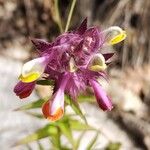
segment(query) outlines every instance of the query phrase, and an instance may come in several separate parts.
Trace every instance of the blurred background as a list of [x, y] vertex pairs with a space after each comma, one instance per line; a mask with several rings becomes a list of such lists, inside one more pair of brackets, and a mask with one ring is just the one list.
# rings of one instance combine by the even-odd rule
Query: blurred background
[[[88, 17], [88, 25], [96, 25], [100, 27], [100, 29], [104, 29], [110, 26], [115, 25], [122, 27], [127, 33], [127, 39], [123, 42], [114, 47], [114, 51], [116, 51], [118, 56], [115, 62], [107, 69], [110, 77], [109, 84], [104, 83], [104, 86], [108, 93], [112, 98], [114, 104], [114, 108], [111, 112], [107, 113], [102, 112], [95, 104], [86, 103], [82, 104], [83, 109], [87, 115], [88, 120], [90, 124], [103, 131], [103, 134], [99, 141], [99, 149], [104, 149], [109, 140], [121, 143], [121, 149], [128, 150], [135, 149], [150, 150], [150, 66], [150, 12], [150, 0], [77, 0], [70, 27], [70, 29], [76, 28], [85, 17]], [[13, 92], [13, 88], [17, 82], [17, 80], [22, 64], [32, 58], [36, 57], [37, 53], [30, 40], [30, 37], [41, 38], [51, 41], [60, 34], [60, 28], [55, 9], [54, 2], [56, 0], [0, 0], [0, 82], [0, 150], [18, 149], [21, 150], [28, 149], [24, 146], [11, 148], [12, 144], [22, 137], [32, 132], [41, 127], [48, 122], [34, 118], [23, 112], [12, 111], [23, 104], [36, 100], [39, 97], [43, 97], [49, 94], [49, 88], [42, 88], [37, 86], [36, 90], [30, 97], [25, 100], [19, 100]], [[71, 4], [71, 0], [59, 0], [58, 3], [63, 29], [65, 26]], [[30, 145], [32, 149], [37, 150], [36, 144]], [[47, 146], [46, 141], [42, 142]]]

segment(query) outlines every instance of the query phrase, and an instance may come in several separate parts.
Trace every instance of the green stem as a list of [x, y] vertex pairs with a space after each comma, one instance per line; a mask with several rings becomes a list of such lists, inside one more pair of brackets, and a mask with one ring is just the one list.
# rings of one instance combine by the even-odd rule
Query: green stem
[[67, 32], [69, 27], [72, 16], [73, 12], [76, 2], [76, 0], [72, 0], [71, 8], [70, 9], [67, 21], [65, 29], [65, 32]]
[[57, 19], [57, 23], [60, 31], [62, 34], [63, 30], [62, 23], [60, 16], [59, 7], [58, 0], [55, 0], [55, 7]]

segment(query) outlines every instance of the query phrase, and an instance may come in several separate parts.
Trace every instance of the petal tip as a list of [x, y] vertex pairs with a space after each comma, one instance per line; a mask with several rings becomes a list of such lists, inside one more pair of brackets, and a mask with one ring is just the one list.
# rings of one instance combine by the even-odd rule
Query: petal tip
[[49, 105], [50, 101], [48, 101], [44, 103], [42, 109], [42, 110], [44, 117], [50, 121], [54, 122], [55, 121], [59, 120], [63, 117], [64, 111], [61, 107], [57, 109], [53, 115], [51, 114], [50, 113], [50, 103]]

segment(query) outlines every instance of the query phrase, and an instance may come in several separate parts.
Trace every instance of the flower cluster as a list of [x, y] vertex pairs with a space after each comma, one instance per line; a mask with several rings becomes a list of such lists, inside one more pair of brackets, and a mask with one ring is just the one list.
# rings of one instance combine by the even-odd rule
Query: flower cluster
[[101, 86], [98, 81], [99, 78], [105, 78], [106, 76], [105, 70], [108, 64], [108, 60], [115, 54], [113, 53], [101, 53], [101, 48], [116, 44], [120, 42], [126, 38], [126, 32], [119, 27], [114, 26], [102, 31], [99, 30], [98, 27], [93, 27], [87, 28], [87, 19], [85, 19], [77, 29], [73, 31], [67, 32], [57, 37], [52, 43], [39, 39], [32, 39], [32, 42], [35, 46], [39, 54], [39, 57], [28, 62], [23, 65], [20, 77], [19, 76], [20, 82], [15, 86], [14, 91], [19, 98], [25, 98], [30, 95], [39, 79], [45, 77], [44, 75], [47, 74], [46, 79], [55, 80], [54, 92], [52, 97], [43, 105], [42, 110], [45, 117], [46, 118], [52, 121], [56, 121], [62, 117], [64, 112], [64, 93], [68, 94], [73, 100], [77, 100], [77, 98], [80, 93], [85, 91], [87, 87], [92, 87], [97, 101], [99, 106], [103, 110], [112, 110], [112, 105], [111, 101]]

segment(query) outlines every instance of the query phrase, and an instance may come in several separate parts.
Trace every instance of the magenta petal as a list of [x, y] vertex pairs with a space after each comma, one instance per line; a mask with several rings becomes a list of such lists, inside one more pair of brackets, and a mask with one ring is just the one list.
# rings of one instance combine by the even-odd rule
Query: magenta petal
[[113, 107], [111, 101], [107, 95], [106, 94], [106, 93], [102, 88], [99, 83], [93, 80], [90, 81], [92, 87], [94, 91], [95, 96], [98, 104], [101, 109], [105, 111], [106, 110], [111, 110]]

